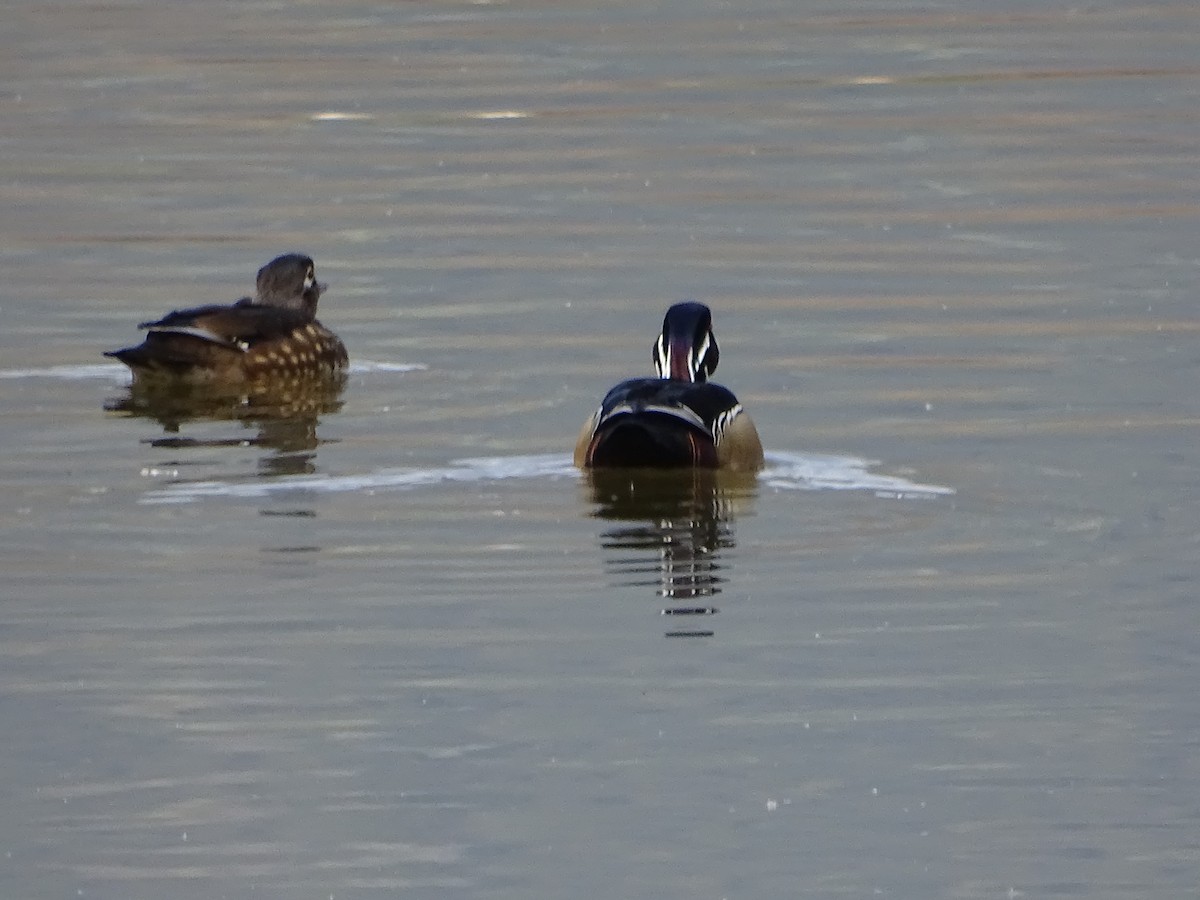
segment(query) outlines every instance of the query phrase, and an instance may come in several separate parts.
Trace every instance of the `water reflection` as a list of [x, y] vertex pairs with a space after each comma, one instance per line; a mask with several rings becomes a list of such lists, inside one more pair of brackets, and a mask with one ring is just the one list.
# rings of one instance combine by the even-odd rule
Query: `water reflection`
[[[601, 533], [601, 542], [609, 569], [621, 585], [653, 587], [669, 603], [660, 611], [680, 623], [691, 617], [711, 617], [719, 611], [712, 601], [725, 581], [723, 555], [736, 545], [733, 524], [736, 515], [748, 510], [756, 494], [757, 478], [752, 474], [719, 473], [709, 470], [668, 471], [648, 470], [588, 470], [585, 481], [596, 506], [595, 517], [622, 523]], [[712, 628], [678, 626], [665, 632], [667, 637], [705, 637], [714, 635]]]
[[[316, 452], [322, 441], [316, 432], [320, 417], [341, 410], [346, 377], [342, 375], [332, 378], [294, 377], [274, 378], [223, 390], [208, 386], [199, 386], [134, 383], [122, 395], [108, 400], [104, 407], [108, 411], [157, 421], [167, 436], [146, 441], [150, 446], [158, 448], [231, 447], [255, 446], [270, 450], [259, 459], [259, 474], [268, 477], [306, 475], [316, 472]], [[252, 436], [209, 438], [186, 437], [179, 433], [185, 424], [203, 421], [231, 421], [257, 432]]]

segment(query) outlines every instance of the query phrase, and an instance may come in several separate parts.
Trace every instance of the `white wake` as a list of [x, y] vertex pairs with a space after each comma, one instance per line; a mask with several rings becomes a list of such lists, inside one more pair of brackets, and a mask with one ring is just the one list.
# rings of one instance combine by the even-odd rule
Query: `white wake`
[[[390, 468], [357, 475], [306, 475], [248, 481], [210, 481], [173, 483], [147, 492], [142, 503], [186, 503], [213, 497], [256, 498], [292, 491], [326, 493], [404, 490], [449, 483], [478, 484], [521, 479], [577, 478], [580, 474], [566, 454], [536, 455], [458, 459], [443, 467], [423, 468]], [[770, 488], [786, 490], [860, 490], [897, 498], [920, 498], [954, 494], [953, 488], [914, 482], [904, 478], [870, 472], [873, 462], [853, 457], [791, 453], [767, 453], [767, 466], [759, 477], [761, 483]]]

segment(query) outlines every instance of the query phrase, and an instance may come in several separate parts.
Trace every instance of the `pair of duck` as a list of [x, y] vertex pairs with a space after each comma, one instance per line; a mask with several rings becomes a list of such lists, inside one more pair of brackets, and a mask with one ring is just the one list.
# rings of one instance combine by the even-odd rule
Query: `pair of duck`
[[[656, 376], [627, 379], [613, 387], [579, 433], [573, 460], [580, 468], [695, 468], [756, 471], [763, 466], [763, 449], [754, 424], [731, 391], [708, 380], [720, 361], [709, 308], [690, 301], [672, 305], [665, 315], [662, 330], [651, 350]], [[247, 383], [278, 377], [335, 377], [345, 370], [349, 359], [343, 342], [316, 319], [317, 302], [327, 286], [317, 281], [313, 259], [301, 254], [284, 254], [258, 271], [255, 294], [230, 305], [209, 305], [175, 311], [158, 320], [140, 324], [148, 333], [140, 345], [106, 353], [129, 366], [136, 381], [229, 384]]]

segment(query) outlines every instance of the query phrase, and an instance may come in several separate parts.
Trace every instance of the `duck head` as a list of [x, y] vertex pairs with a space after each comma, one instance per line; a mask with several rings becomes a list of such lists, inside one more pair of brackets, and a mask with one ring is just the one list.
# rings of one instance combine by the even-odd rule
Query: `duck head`
[[319, 296], [328, 286], [317, 281], [315, 275], [315, 265], [311, 257], [295, 253], [278, 256], [258, 271], [254, 304], [283, 308], [303, 310], [315, 316]]
[[711, 312], [704, 304], [686, 300], [670, 307], [664, 318], [662, 331], [651, 350], [656, 372], [660, 378], [699, 383], [704, 382], [716, 370], [719, 359], [718, 345], [712, 331]]

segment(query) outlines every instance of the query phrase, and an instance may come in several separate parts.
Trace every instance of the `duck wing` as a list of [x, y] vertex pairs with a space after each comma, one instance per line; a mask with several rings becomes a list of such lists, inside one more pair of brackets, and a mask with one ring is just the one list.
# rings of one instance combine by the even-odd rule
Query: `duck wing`
[[312, 316], [303, 310], [253, 304], [248, 298], [231, 305], [209, 305], [173, 311], [160, 319], [142, 323], [138, 326], [154, 334], [170, 334], [194, 338], [243, 351], [260, 342], [288, 335], [312, 321]]
[[717, 440], [724, 420], [741, 407], [732, 391], [720, 385], [706, 382], [700, 383], [646, 377], [626, 380], [610, 390], [602, 402], [598, 416], [597, 427], [623, 416], [655, 416], [675, 420], [677, 427], [691, 428]]
[[260, 305], [244, 300], [232, 305], [209, 305], [173, 311], [160, 319], [142, 323], [139, 327], [148, 331], [144, 341], [139, 345], [105, 353], [129, 366], [138, 375], [182, 377], [197, 380], [239, 380], [257, 371], [282, 366], [284, 358], [271, 350], [286, 346], [290, 338], [300, 332], [308, 333], [311, 338], [328, 336], [322, 347], [333, 362], [344, 366], [345, 352], [341, 344], [305, 311]]
[[644, 467], [667, 468], [688, 466], [714, 468], [721, 463], [717, 447], [726, 426], [742, 409], [733, 393], [720, 385], [653, 378], [638, 378], [621, 382], [606, 395], [595, 417], [592, 433], [582, 452], [585, 465], [604, 467]]

